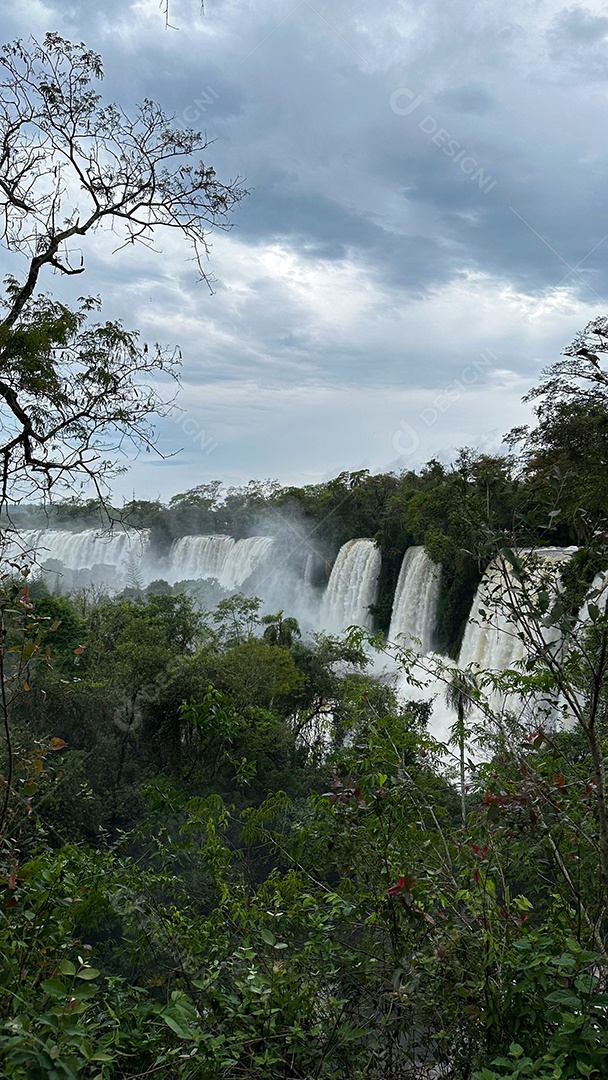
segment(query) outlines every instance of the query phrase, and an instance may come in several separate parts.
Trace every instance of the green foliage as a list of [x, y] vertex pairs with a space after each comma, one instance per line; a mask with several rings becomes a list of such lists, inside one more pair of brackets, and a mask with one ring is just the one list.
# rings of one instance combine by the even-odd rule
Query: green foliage
[[[548, 385], [579, 405], [571, 366], [566, 387], [546, 383], [528, 476], [516, 476], [512, 460], [462, 451], [453, 470], [431, 461], [419, 474], [372, 477], [365, 470], [297, 491], [269, 481], [223, 492], [218, 481], [175, 497], [169, 507], [133, 502], [125, 510], [156, 534], [159, 546], [194, 524], [245, 536], [260, 516], [294, 509], [319, 542], [318, 580], [339, 543], [358, 535], [376, 535], [386, 566], [376, 617], [385, 623], [403, 551], [418, 542], [443, 566], [440, 643], [455, 652], [479, 573], [492, 555], [512, 586], [499, 609], [527, 646], [528, 655], [515, 669], [496, 675], [437, 665], [456, 721], [445, 746], [430, 735], [433, 703], [400, 700], [385, 677], [374, 677], [364, 634], [302, 637], [296, 621], [283, 611], [263, 616], [256, 596], [223, 596], [209, 615], [167, 582], [111, 599], [52, 597], [10, 567], [2, 581], [0, 655], [5, 721], [0, 797], [0, 1072], [23, 1080], [47, 1077], [131, 1080], [156, 1074], [174, 1080], [417, 1080], [428, 1073], [456, 1080], [574, 1080], [606, 1076], [608, 1052], [608, 825], [607, 788], [608, 619], [601, 590], [588, 588], [607, 563], [600, 511], [601, 480], [545, 476], [555, 446], [575, 465], [581, 446], [596, 447], [604, 390], [567, 416], [549, 400]], [[589, 541], [565, 567], [519, 549], [570, 538], [574, 527]], [[489, 689], [518, 695], [518, 707], [497, 711], [483, 693]], [[417, 673], [404, 653], [404, 675], [415, 689]], [[467, 742], [475, 736], [483, 753], [469, 762]], [[67, 504], [68, 520], [92, 508]], [[564, 446], [572, 422], [579, 443]], [[553, 730], [563, 714], [570, 730]], [[586, 599], [586, 623], [575, 617]]]

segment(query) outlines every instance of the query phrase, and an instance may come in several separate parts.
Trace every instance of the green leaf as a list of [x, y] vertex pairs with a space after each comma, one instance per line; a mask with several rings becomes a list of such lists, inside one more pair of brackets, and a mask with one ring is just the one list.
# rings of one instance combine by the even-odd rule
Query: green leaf
[[178, 1010], [170, 1006], [163, 1010], [160, 1014], [163, 1020], [171, 1030], [181, 1038], [187, 1040], [193, 1040], [195, 1036], [185, 1024], [184, 1018]]
[[265, 943], [271, 946], [275, 946], [276, 943], [276, 939], [272, 932], [263, 926], [260, 931], [260, 935]]
[[74, 964], [70, 961], [66, 959], [63, 959], [60, 964], [59, 967], [61, 974], [69, 976], [74, 976], [76, 973], [76, 968]]
[[547, 995], [546, 1002], [553, 1004], [560, 1004], [573, 1009], [579, 1009], [583, 1006], [580, 997], [567, 989], [558, 989]]
[[60, 979], [53, 977], [41, 983], [41, 989], [48, 995], [55, 998], [64, 998], [68, 992], [68, 988]]
[[90, 967], [83, 967], [76, 973], [76, 977], [83, 980], [87, 981], [91, 981], [99, 977], [100, 971], [97, 969]]
[[77, 1001], [87, 1000], [95, 996], [99, 988], [86, 982], [81, 985], [76, 987], [71, 991], [70, 996]]

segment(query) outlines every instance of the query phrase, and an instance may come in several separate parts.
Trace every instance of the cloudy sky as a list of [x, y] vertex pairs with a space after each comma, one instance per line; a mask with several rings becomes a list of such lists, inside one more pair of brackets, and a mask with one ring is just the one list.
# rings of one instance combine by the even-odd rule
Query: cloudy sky
[[[121, 316], [150, 340], [180, 344], [184, 358], [181, 410], [160, 425], [160, 446], [170, 460], [139, 459], [117, 485], [118, 494], [162, 498], [218, 476], [228, 484], [269, 476], [290, 483], [313, 483], [347, 469], [412, 468], [434, 455], [447, 462], [458, 445], [497, 450], [505, 431], [528, 416], [519, 398], [590, 317], [608, 312], [608, 6], [536, 0], [415, 0], [206, 0], [203, 16], [197, 0], [172, 0], [168, 30], [157, 0], [0, 1], [4, 40], [56, 30], [101, 52], [105, 66], [104, 95], [128, 108], [145, 96], [157, 100], [183, 124], [205, 130], [214, 143], [208, 154], [222, 180], [241, 176], [251, 192], [237, 209], [232, 231], [214, 236], [210, 267], [216, 280], [214, 295], [198, 281], [187, 248], [173, 238], [159, 237], [157, 255], [140, 248], [113, 255], [109, 236], [97, 236], [87, 249], [87, 292], [102, 294], [107, 317]], [[61, 291], [62, 281], [49, 277], [48, 286]]]

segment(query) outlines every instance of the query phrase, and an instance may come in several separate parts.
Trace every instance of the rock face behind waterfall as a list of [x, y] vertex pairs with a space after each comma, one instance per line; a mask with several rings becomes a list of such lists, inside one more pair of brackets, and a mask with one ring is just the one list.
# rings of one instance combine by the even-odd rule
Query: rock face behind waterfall
[[389, 632], [389, 640], [405, 647], [413, 647], [424, 654], [432, 650], [434, 641], [436, 621], [436, 613], [441, 577], [441, 568], [429, 558], [424, 547], [411, 547], [405, 552], [396, 589]]
[[322, 605], [321, 616], [321, 624], [326, 631], [332, 633], [339, 633], [351, 625], [372, 628], [372, 618], [368, 608], [376, 601], [378, 577], [381, 565], [381, 553], [374, 541], [367, 539], [353, 539], [344, 544], [339, 552], [332, 570]]

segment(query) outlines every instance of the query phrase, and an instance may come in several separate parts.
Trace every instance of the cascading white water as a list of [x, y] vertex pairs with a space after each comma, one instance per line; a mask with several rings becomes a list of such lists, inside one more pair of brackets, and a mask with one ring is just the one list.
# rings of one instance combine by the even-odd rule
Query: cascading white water
[[381, 553], [375, 542], [369, 539], [354, 539], [347, 542], [341, 547], [332, 570], [321, 607], [321, 626], [329, 632], [340, 633], [352, 624], [369, 628], [373, 622], [368, 608], [375, 602], [377, 591], [377, 583], [381, 565]]
[[601, 571], [596, 574], [594, 578], [589, 591], [578, 613], [578, 624], [580, 629], [584, 628], [590, 621], [589, 604], [592, 603], [599, 609], [602, 614], [605, 612], [608, 602], [608, 576], [606, 571]]
[[256, 570], [262, 566], [270, 554], [273, 544], [273, 538], [260, 536], [241, 539], [236, 542], [225, 564], [219, 579], [221, 585], [228, 589], [238, 588]]
[[146, 553], [149, 541], [149, 533], [145, 530], [139, 531], [121, 528], [105, 533], [92, 529], [75, 532], [64, 530], [25, 530], [9, 541], [3, 557], [7, 559], [14, 559], [23, 554], [31, 561], [42, 565], [54, 559], [70, 570], [78, 570], [85, 567], [102, 566], [115, 566], [121, 574], [127, 571], [130, 560], [142, 561]]
[[458, 666], [462, 669], [472, 666], [481, 670], [501, 671], [512, 667], [525, 653], [525, 648], [519, 637], [516, 625], [507, 618], [503, 609], [508, 587], [514, 584], [511, 578], [508, 586], [504, 577], [508, 572], [504, 564], [493, 561], [487, 568], [477, 589], [459, 653]]
[[409, 647], [415, 647], [418, 652], [427, 653], [432, 649], [436, 617], [436, 610], [439, 593], [441, 568], [431, 560], [422, 546], [414, 546], [406, 551], [403, 559], [396, 589], [388, 638], [392, 642]]
[[[150, 553], [149, 531], [116, 528], [107, 534], [93, 529], [76, 532], [64, 530], [26, 530], [7, 538], [2, 554], [4, 561], [17, 560], [32, 563], [40, 568], [53, 562], [62, 563], [65, 588], [84, 585], [90, 580], [102, 580], [110, 589], [121, 589], [132, 578], [142, 584], [148, 583], [155, 577], [165, 577], [172, 583], [180, 580], [214, 578], [228, 591], [238, 589], [254, 571], [262, 565], [270, 552], [273, 542], [270, 537], [252, 537], [235, 541], [231, 536], [185, 536], [174, 542], [168, 559], [159, 560]], [[87, 575], [85, 569], [99, 568], [97, 574]]]
[[[514, 669], [527, 653], [526, 646], [520, 635], [522, 628], [517, 619], [518, 593], [523, 597], [520, 586], [506, 563], [498, 558], [487, 567], [474, 599], [470, 617], [465, 630], [457, 665], [462, 669], [470, 666], [481, 671], [498, 672]], [[533, 573], [527, 589], [531, 595], [542, 585], [555, 595], [560, 588], [558, 577], [549, 564], [562, 562], [571, 557], [576, 548], [547, 548], [534, 550], [534, 555], [544, 562], [548, 573], [543, 573], [542, 562]], [[489, 700], [495, 706], [507, 704], [512, 708], [522, 703], [513, 696], [507, 700], [499, 694], [489, 694]], [[559, 643], [560, 632], [554, 627], [549, 627], [542, 632], [545, 643]], [[529, 553], [523, 550], [520, 555], [524, 557]]]
[[169, 558], [170, 568], [168, 575], [171, 581], [205, 578], [215, 578], [219, 580], [224, 570], [225, 565], [235, 545], [234, 539], [226, 535], [188, 535], [175, 540], [172, 546]]
[[274, 541], [269, 537], [252, 537], [236, 541], [230, 536], [193, 536], [183, 536], [174, 542], [170, 555], [169, 579], [173, 582], [182, 580], [206, 578], [216, 578], [222, 587], [228, 590], [239, 588], [257, 568], [261, 566], [270, 553]]
[[316, 561], [316, 556], [314, 551], [309, 551], [306, 557], [304, 569], [304, 584], [309, 587], [313, 584]]

